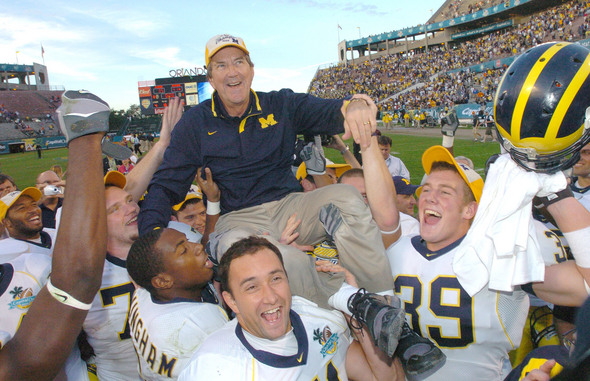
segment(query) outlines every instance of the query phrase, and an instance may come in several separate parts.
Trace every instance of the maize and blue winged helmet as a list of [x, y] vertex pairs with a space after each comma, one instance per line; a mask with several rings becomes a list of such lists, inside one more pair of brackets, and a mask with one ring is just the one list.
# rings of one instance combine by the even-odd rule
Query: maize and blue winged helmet
[[552, 42], [539, 45], [528, 50], [515, 60], [503, 76], [494, 99], [494, 117], [500, 142], [516, 163], [528, 170], [546, 173], [552, 173], [572, 167], [579, 159], [579, 152], [590, 140], [590, 50], [577, 44], [562, 42]]

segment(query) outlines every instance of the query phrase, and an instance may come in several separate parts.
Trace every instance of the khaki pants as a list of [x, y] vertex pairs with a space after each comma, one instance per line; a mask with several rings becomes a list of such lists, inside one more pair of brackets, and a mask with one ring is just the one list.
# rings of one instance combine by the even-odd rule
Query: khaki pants
[[[320, 211], [325, 205], [332, 204], [339, 209], [342, 220], [333, 237], [338, 250], [340, 264], [354, 274], [360, 287], [372, 292], [379, 292], [393, 289], [393, 280], [389, 264], [378, 228], [373, 220], [369, 209], [359, 192], [352, 185], [338, 184], [322, 188], [306, 193], [293, 193], [280, 200], [232, 212], [221, 216], [216, 226], [216, 232], [223, 232], [238, 229], [255, 234], [269, 233], [275, 244], [291, 215], [295, 214], [303, 221], [297, 230], [300, 234], [296, 242], [301, 245], [312, 245], [323, 241], [328, 234], [319, 218]], [[292, 293], [309, 299], [326, 308], [328, 297], [339, 289], [344, 279], [343, 274], [328, 274], [315, 272], [314, 258], [291, 246], [278, 244], [283, 255]], [[223, 246], [227, 248], [230, 245], [226, 242]]]

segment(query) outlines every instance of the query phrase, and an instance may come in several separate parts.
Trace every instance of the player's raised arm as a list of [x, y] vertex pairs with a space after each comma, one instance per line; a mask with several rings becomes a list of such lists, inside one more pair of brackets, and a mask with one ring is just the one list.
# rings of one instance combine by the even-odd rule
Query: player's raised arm
[[547, 267], [545, 271], [545, 282], [533, 284], [533, 289], [539, 297], [549, 302], [564, 305], [579, 306], [587, 299], [588, 295], [587, 285], [590, 284], [590, 251], [587, 244], [587, 238], [590, 233], [590, 212], [579, 203], [567, 189], [557, 194], [554, 202], [547, 206], [547, 210], [552, 216], [560, 229], [564, 234], [575, 260], [575, 264], [570, 261]]
[[574, 199], [571, 190], [565, 189], [566, 181], [561, 171], [568, 171], [579, 159], [582, 148], [590, 142], [590, 93], [586, 90], [590, 84], [590, 51], [581, 45], [565, 42], [549, 42], [532, 48], [515, 60], [500, 82], [494, 101], [494, 115], [499, 141], [515, 163], [528, 171], [539, 173], [538, 182], [544, 185], [537, 194], [539, 201], [535, 202], [535, 206], [543, 205], [552, 216], [565, 237], [576, 260], [576, 266], [564, 263], [546, 268], [544, 282], [533, 284], [533, 289], [541, 297], [550, 302], [564, 305], [581, 304], [588, 295], [582, 279], [590, 276], [590, 251], [587, 244], [587, 236], [590, 231], [590, 213]]
[[92, 301], [99, 287], [106, 253], [106, 225], [101, 146], [102, 137], [108, 129], [109, 106], [99, 98], [85, 91], [66, 91], [62, 97], [62, 104], [58, 111], [60, 126], [67, 139], [69, 148], [68, 183], [65, 195], [60, 229], [55, 246], [52, 263], [52, 273], [47, 287], [40, 291], [16, 334], [0, 352], [0, 380], [52, 380], [63, 365], [75, 342]]
[[380, 152], [376, 136], [372, 136], [370, 147], [362, 147], [363, 170], [365, 179], [367, 198], [372, 215], [381, 232], [383, 241], [386, 248], [398, 240], [401, 235], [399, 212], [395, 203], [395, 199], [396, 195], [392, 177], [386, 165]]
[[220, 216], [220, 192], [219, 188], [212, 178], [212, 174], [209, 168], [204, 169], [206, 178], [204, 180], [201, 175], [203, 169], [199, 168], [196, 178], [200, 188], [207, 198], [207, 210], [205, 228], [201, 242], [204, 246], [208, 242], [210, 234], [215, 230], [215, 226]]
[[170, 99], [168, 107], [165, 108], [162, 120], [162, 127], [160, 133], [160, 137], [158, 141], [127, 176], [127, 182], [125, 190], [133, 196], [134, 201], [138, 202], [146, 190], [153, 175], [163, 160], [164, 153], [170, 142], [171, 133], [183, 113], [183, 103], [179, 98], [175, 97]]
[[346, 163], [350, 165], [353, 168], [362, 168], [361, 164], [358, 161], [350, 150], [347, 144], [344, 143], [342, 139], [339, 135], [333, 135], [332, 138], [326, 148], [331, 148], [339, 151]]

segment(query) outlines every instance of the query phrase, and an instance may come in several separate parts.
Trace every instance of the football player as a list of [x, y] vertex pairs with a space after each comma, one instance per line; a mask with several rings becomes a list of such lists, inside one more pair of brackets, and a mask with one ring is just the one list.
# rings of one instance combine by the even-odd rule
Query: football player
[[[419, 198], [420, 235], [412, 238], [403, 237], [387, 250], [395, 282], [395, 291], [403, 301], [414, 330], [432, 339], [447, 354], [447, 364], [432, 377], [441, 380], [503, 379], [502, 366], [508, 351], [519, 342], [528, 307], [527, 295], [518, 289], [510, 293], [493, 291], [486, 287], [470, 297], [459, 282], [453, 268], [453, 259], [475, 216], [483, 188], [483, 182], [479, 175], [466, 166], [458, 164], [445, 148], [438, 146], [427, 149], [422, 159], [427, 178]], [[590, 102], [588, 72], [589, 50], [574, 44], [554, 43], [539, 46], [522, 55], [507, 71], [495, 99], [496, 122], [513, 160], [526, 169], [551, 173], [570, 167], [577, 161], [574, 154], [590, 140], [589, 130], [584, 127], [584, 113]], [[587, 251], [584, 247], [584, 235], [590, 224], [590, 214], [566, 190], [544, 198], [545, 205], [565, 235], [577, 261], [546, 267], [544, 282], [526, 286], [546, 301], [568, 305], [580, 305], [588, 295], [584, 282], [590, 275]], [[561, 140], [552, 135], [561, 128]], [[533, 70], [538, 76], [529, 75]]]
[[0, 220], [5, 227], [8, 234], [8, 238], [0, 240], [0, 257], [2, 262], [11, 260], [26, 252], [31, 252], [43, 254], [51, 256], [53, 249], [55, 240], [56, 230], [49, 228], [43, 228], [42, 217], [42, 212], [38, 205], [38, 201], [42, 198], [42, 193], [37, 188], [29, 187], [21, 191], [14, 191], [9, 193], [0, 199]]
[[[441, 147], [433, 147], [425, 152], [423, 160], [428, 177], [423, 187], [419, 200], [420, 235], [410, 238], [404, 237], [387, 249], [395, 282], [395, 291], [404, 302], [406, 311], [415, 331], [432, 339], [447, 356], [447, 364], [432, 378], [442, 380], [452, 377], [457, 380], [472, 379], [500, 380], [503, 361], [507, 358], [507, 352], [519, 342], [528, 308], [528, 299], [525, 293], [517, 290], [511, 293], [502, 293], [485, 289], [470, 297], [457, 280], [452, 264], [456, 250], [469, 228], [477, 210], [477, 204], [483, 185], [478, 175], [467, 167], [458, 165], [449, 153], [445, 162], [441, 158], [445, 149]], [[567, 287], [578, 285], [573, 278], [563, 283], [556, 266], [547, 267], [545, 282], [533, 285], [533, 289], [539, 296], [553, 302], [578, 304], [587, 294], [581, 279], [581, 290], [574, 292]], [[590, 227], [590, 217], [584, 209], [569, 205], [570, 200], [563, 200], [561, 205], [555, 204], [550, 207], [567, 209], [578, 217], [577, 221]], [[577, 225], [568, 229], [576, 230], [585, 226]], [[440, 160], [432, 161], [433, 156]]]
[[184, 223], [190, 226], [202, 235], [205, 231], [206, 219], [206, 208], [203, 201], [203, 197], [198, 187], [192, 185], [184, 200], [180, 203], [173, 206], [171, 220]]
[[132, 172], [126, 176], [116, 171], [109, 172], [104, 176], [105, 200], [107, 219], [107, 254], [100, 288], [94, 299], [83, 327], [95, 355], [88, 361], [96, 366], [99, 380], [119, 380], [123, 381], [138, 380], [137, 357], [131, 339], [129, 326], [127, 321], [132, 298], [135, 288], [126, 270], [126, 259], [132, 244], [138, 238], [137, 217], [139, 210], [137, 202], [143, 194], [153, 173], [161, 161], [170, 136], [170, 132], [182, 113], [182, 103], [174, 97], [165, 111], [160, 139], [138, 164]]
[[340, 312], [321, 309], [311, 302], [299, 297], [292, 297], [281, 254], [276, 247], [263, 238], [249, 237], [234, 243], [221, 259], [220, 274], [224, 300], [236, 315], [235, 319], [207, 338], [196, 353], [187, 368], [181, 373], [179, 380], [205, 379], [210, 380], [261, 380], [278, 379], [301, 380], [363, 379], [384, 380], [404, 380], [398, 360], [393, 361], [374, 346], [366, 333], [357, 332], [358, 342], [352, 339], [344, 317]]
[[136, 221], [139, 208], [136, 202], [130, 194], [124, 190], [126, 183], [126, 177], [118, 171], [110, 171], [104, 178], [107, 220], [107, 254], [99, 292], [95, 295], [92, 306], [84, 323], [83, 328], [87, 335], [88, 342], [92, 348], [94, 356], [88, 361], [96, 366], [99, 379], [112, 380], [138, 380], [137, 367], [137, 358], [131, 341], [127, 318], [131, 301], [135, 288], [127, 273], [125, 261], [130, 247], [138, 235]]
[[157, 229], [139, 238], [132, 246], [127, 259], [127, 269], [131, 277], [139, 286], [133, 296], [129, 319], [129, 323], [132, 340], [139, 358], [139, 373], [143, 380], [157, 380], [176, 379], [205, 338], [211, 333], [220, 328], [229, 320], [221, 306], [215, 290], [210, 282], [213, 275], [213, 264], [208, 258], [201, 244], [190, 241], [185, 234], [173, 229]]
[[576, 198], [585, 208], [590, 210], [590, 192], [587, 191], [590, 190], [590, 142], [580, 150], [580, 158], [573, 168], [573, 174], [574, 176], [572, 180], [571, 188]]
[[[60, 127], [68, 142], [69, 167], [68, 186], [64, 200], [60, 231], [55, 243], [52, 261], [51, 277], [47, 278], [48, 272], [47, 263], [26, 254], [9, 263], [2, 266], [2, 300], [8, 298], [9, 312], [2, 314], [2, 348], [0, 352], [0, 380], [50, 380], [56, 377], [72, 350], [90, 306], [90, 302], [98, 290], [105, 256], [106, 229], [104, 201], [104, 193], [101, 189], [102, 175], [101, 141], [108, 128], [109, 105], [99, 98], [85, 91], [67, 91], [61, 96], [62, 104], [57, 112], [60, 120]], [[73, 379], [87, 379], [88, 374], [67, 375]]]

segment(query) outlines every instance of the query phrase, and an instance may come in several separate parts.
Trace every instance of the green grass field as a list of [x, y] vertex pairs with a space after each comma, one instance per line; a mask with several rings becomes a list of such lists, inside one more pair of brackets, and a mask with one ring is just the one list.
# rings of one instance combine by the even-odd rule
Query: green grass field
[[[434, 145], [440, 145], [442, 141], [442, 137], [425, 137], [384, 133], [393, 139], [392, 154], [400, 158], [409, 170], [411, 177], [411, 183], [416, 184], [420, 183], [424, 174], [421, 161], [422, 153], [428, 148]], [[455, 156], [465, 156], [470, 158], [474, 163], [476, 171], [483, 177], [484, 175], [485, 163], [490, 156], [500, 152], [500, 147], [498, 143], [480, 143], [465, 139], [455, 139], [454, 150]], [[339, 152], [331, 149], [326, 149], [326, 155], [331, 161], [342, 163], [344, 162]], [[352, 141], [348, 141], [350, 147], [352, 147]]]
[[[43, 171], [48, 170], [51, 166], [56, 164], [61, 165], [64, 171], [67, 169], [67, 148], [44, 150], [42, 154], [42, 159], [37, 159], [37, 152], [29, 152], [14, 154], [0, 155], [0, 172], [12, 175], [20, 189], [34, 185], [36, 176]], [[393, 139], [392, 153], [402, 159], [411, 174], [411, 183], [418, 184], [424, 174], [421, 163], [421, 156], [425, 149], [433, 145], [441, 144], [441, 137], [426, 137], [392, 134], [388, 134]], [[470, 157], [474, 162], [476, 169], [483, 177], [483, 171], [487, 158], [491, 155], [500, 151], [499, 145], [495, 143], [477, 143], [470, 140], [455, 139], [455, 154]], [[326, 149], [326, 156], [333, 161], [342, 163], [343, 159], [336, 150]], [[347, 141], [351, 147], [351, 141]]]
[[36, 177], [40, 173], [44, 171], [49, 170], [52, 165], [61, 165], [65, 172], [67, 165], [67, 148], [59, 148], [61, 149], [42, 150], [42, 158], [38, 160], [36, 151], [13, 154], [9, 154], [0, 156], [0, 171], [13, 177], [20, 190], [28, 186], [34, 186]]

